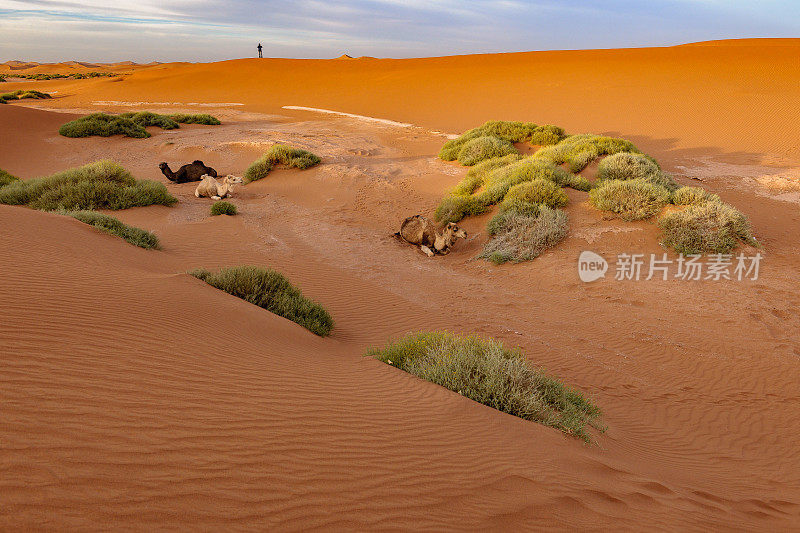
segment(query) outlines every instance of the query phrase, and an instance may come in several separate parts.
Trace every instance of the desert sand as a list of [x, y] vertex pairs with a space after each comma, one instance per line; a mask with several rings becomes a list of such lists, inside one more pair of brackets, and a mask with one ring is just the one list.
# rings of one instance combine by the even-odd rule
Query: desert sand
[[[800, 114], [800, 40], [714, 41], [667, 48], [520, 53], [419, 59], [241, 60], [207, 64], [163, 64], [131, 69], [118, 78], [0, 83], [2, 91], [31, 87], [53, 93], [54, 99], [0, 105], [0, 168], [26, 179], [110, 157], [140, 177], [167, 182], [156, 166], [202, 160], [222, 174], [240, 174], [276, 140], [320, 154], [324, 164], [306, 171], [281, 170], [235, 191], [236, 217], [208, 217], [208, 201], [194, 198], [194, 184], [167, 184], [180, 203], [113, 212], [117, 219], [158, 233], [164, 250], [144, 251], [69, 218], [0, 204], [0, 261], [6, 290], [0, 292], [0, 472], [0, 529], [358, 529], [771, 531], [800, 529], [800, 411], [800, 350], [797, 283], [800, 186], [800, 148], [795, 132]], [[758, 281], [579, 281], [576, 268], [579, 252], [662, 254], [654, 223], [610, 221], [586, 203], [586, 193], [570, 190], [568, 239], [530, 263], [498, 266], [475, 259], [484, 242], [487, 216], [464, 219], [470, 237], [447, 256], [431, 259], [391, 238], [405, 216], [431, 214], [444, 193], [462, 178], [467, 169], [435, 157], [448, 136], [491, 119], [525, 120], [629, 138], [684, 184], [702, 185], [749, 216], [765, 257]], [[366, 357], [364, 351], [408, 332], [434, 329], [487, 335], [524, 349], [531, 361], [586, 392], [603, 410], [606, 428], [590, 446], [550, 428], [506, 415]], [[275, 268], [331, 312], [337, 325], [326, 339], [184, 274], [188, 269], [254, 264]], [[59, 137], [58, 126], [86, 112], [142, 110], [212, 112], [224, 125], [151, 131], [151, 139]], [[379, 120], [284, 107], [320, 108]]]

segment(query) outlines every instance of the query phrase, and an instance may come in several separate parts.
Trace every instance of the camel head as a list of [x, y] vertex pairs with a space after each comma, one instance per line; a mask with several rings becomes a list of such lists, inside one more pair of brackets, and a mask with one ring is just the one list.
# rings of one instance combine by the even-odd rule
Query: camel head
[[230, 174], [225, 177], [224, 182], [225, 183], [233, 185], [234, 184], [239, 184], [243, 183], [243, 182], [242, 178], [237, 176], [231, 175]]
[[168, 169], [169, 168], [167, 163], [166, 162], [162, 162], [158, 165], [162, 172]]
[[467, 232], [462, 229], [456, 224], [450, 221], [445, 227], [443, 231], [443, 235], [447, 238], [450, 243], [455, 242], [456, 238], [467, 238]]

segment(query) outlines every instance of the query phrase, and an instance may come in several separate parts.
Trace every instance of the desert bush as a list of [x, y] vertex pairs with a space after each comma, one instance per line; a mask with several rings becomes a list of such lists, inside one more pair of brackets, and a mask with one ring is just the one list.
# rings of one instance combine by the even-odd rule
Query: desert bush
[[537, 216], [532, 216], [513, 210], [502, 211], [489, 224], [494, 236], [488, 241], [479, 257], [489, 260], [497, 264], [508, 262], [518, 262], [531, 260], [539, 256], [542, 252], [560, 242], [567, 234], [567, 216], [564, 211], [557, 209], [552, 209], [546, 206], [539, 206]]
[[237, 209], [235, 205], [229, 202], [225, 201], [218, 201], [211, 205], [210, 211], [212, 216], [223, 215], [237, 215]]
[[690, 205], [681, 210], [671, 212], [661, 217], [658, 222], [662, 232], [662, 243], [680, 253], [687, 254], [714, 253], [728, 253], [742, 243], [758, 246], [751, 232], [750, 222], [744, 214], [729, 205], [715, 202], [708, 202], [700, 204]]
[[108, 137], [118, 134], [133, 138], [146, 138], [151, 136], [144, 127], [136, 123], [131, 119], [113, 115], [108, 115], [104, 113], [94, 113], [66, 123], [59, 128], [59, 134], [66, 137], [76, 138], [94, 136]]
[[452, 222], [457, 222], [468, 216], [472, 216], [482, 214], [487, 210], [487, 206], [479, 201], [475, 196], [467, 195], [450, 195], [444, 197], [434, 214], [434, 218], [438, 221], [443, 223]]
[[498, 212], [487, 224], [487, 231], [490, 236], [494, 236], [503, 231], [507, 228], [511, 217], [520, 216], [535, 218], [539, 215], [542, 205], [521, 200], [512, 200], [501, 203]]
[[511, 143], [498, 137], [488, 135], [475, 138], [465, 143], [459, 152], [458, 159], [459, 163], [466, 166], [472, 166], [482, 161], [517, 153], [517, 151]]
[[722, 201], [718, 195], [711, 193], [700, 187], [695, 187], [683, 186], [672, 193], [672, 203], [676, 205], [696, 205], [709, 202], [722, 203]]
[[43, 210], [75, 210], [108, 209], [115, 210], [156, 204], [169, 206], [178, 201], [169, 194], [164, 185], [153, 181], [137, 180], [125, 169], [112, 161], [99, 161], [76, 168], [60, 172], [50, 176], [24, 181], [15, 181], [0, 189], [0, 203], [15, 205], [28, 205], [33, 208]]
[[9, 101], [25, 99], [48, 99], [52, 98], [50, 94], [34, 90], [19, 90], [11, 92], [0, 94], [0, 103], [6, 103]]
[[650, 218], [659, 213], [670, 200], [670, 193], [665, 187], [654, 184], [644, 178], [624, 180], [612, 179], [605, 181], [589, 192], [589, 200], [598, 210], [609, 211], [616, 214], [622, 219], [628, 221], [640, 220]]
[[155, 234], [139, 228], [127, 225], [117, 219], [110, 216], [93, 211], [87, 210], [80, 211], [63, 211], [62, 213], [94, 227], [104, 232], [117, 236], [134, 245], [147, 249], [155, 249], [159, 248], [159, 242], [158, 238]]
[[568, 197], [561, 188], [553, 182], [545, 179], [535, 179], [535, 180], [515, 185], [509, 189], [504, 199], [503, 203], [513, 204], [521, 201], [536, 204], [542, 204], [552, 208], [563, 207], [567, 205], [568, 201]]
[[237, 266], [223, 269], [215, 273], [200, 268], [188, 273], [219, 289], [294, 322], [320, 336], [328, 336], [333, 327], [333, 320], [327, 311], [320, 305], [307, 298], [282, 275], [274, 270], [251, 266]]
[[19, 178], [16, 177], [5, 171], [0, 168], [0, 187], [4, 186], [16, 181], [19, 181]]
[[154, 113], [147, 111], [142, 111], [138, 112], [123, 113], [117, 116], [123, 119], [129, 119], [139, 126], [143, 128], [156, 126], [166, 130], [176, 129], [180, 127], [178, 123], [167, 116]]
[[523, 156], [517, 153], [513, 153], [502, 157], [488, 159], [476, 164], [469, 169], [464, 179], [452, 190], [450, 194], [455, 195], [469, 195], [474, 193], [478, 188], [482, 186], [487, 175], [492, 171], [498, 168], [503, 167], [521, 160]]
[[591, 442], [588, 426], [602, 429], [598, 422], [602, 412], [578, 391], [564, 385], [544, 372], [531, 366], [522, 351], [506, 349], [499, 341], [472, 336], [464, 337], [445, 332], [413, 333], [384, 347], [370, 350], [366, 354], [418, 377], [444, 387], [474, 401], [512, 415], [558, 429], [564, 433]]
[[295, 148], [282, 144], [276, 144], [271, 147], [267, 153], [257, 160], [245, 171], [244, 180], [247, 183], [261, 179], [267, 176], [276, 164], [282, 164], [291, 168], [306, 169], [314, 166], [320, 163], [321, 159], [313, 153], [300, 149]]
[[170, 119], [178, 123], [185, 124], [219, 125], [222, 123], [218, 118], [208, 114], [170, 114], [172, 115], [165, 115]]
[[469, 130], [457, 138], [446, 142], [439, 153], [440, 158], [447, 161], [452, 161], [458, 159], [463, 146], [474, 139], [485, 136], [491, 136], [510, 143], [527, 142], [532, 144], [543, 145], [555, 144], [565, 138], [566, 134], [562, 128], [550, 125], [539, 126], [533, 123], [506, 121], [490, 121], [477, 128]]
[[666, 188], [671, 191], [679, 187], [669, 175], [660, 169], [655, 160], [643, 154], [620, 152], [604, 158], [598, 166], [598, 180], [624, 180], [643, 179]]
[[110, 115], [103, 113], [93, 113], [62, 125], [58, 133], [64, 136], [76, 138], [81, 137], [96, 136], [107, 137], [119, 134], [134, 138], [146, 138], [151, 136], [145, 128], [155, 126], [168, 130], [179, 128], [179, 123], [218, 125], [220, 121], [214, 117], [206, 114], [190, 115], [163, 115], [146, 111], [125, 113], [118, 115]]
[[550, 181], [560, 186], [576, 183], [575, 177], [563, 169], [545, 161], [529, 158], [525, 158], [515, 163], [497, 168], [489, 172], [484, 181], [484, 190], [477, 196], [483, 204], [494, 204], [502, 201], [509, 189], [515, 185], [537, 179], [542, 179]]
[[555, 145], [542, 148], [535, 153], [533, 157], [546, 160], [556, 165], [567, 163], [571, 172], [576, 173], [581, 171], [592, 161], [602, 155], [611, 155], [621, 152], [641, 153], [634, 144], [627, 140], [590, 134], [581, 134], [569, 136]]

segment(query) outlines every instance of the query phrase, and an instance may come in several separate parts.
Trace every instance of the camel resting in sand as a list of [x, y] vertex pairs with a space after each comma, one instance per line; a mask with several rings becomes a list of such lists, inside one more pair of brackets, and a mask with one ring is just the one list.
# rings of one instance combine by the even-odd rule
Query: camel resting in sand
[[450, 222], [440, 231], [436, 228], [435, 224], [428, 219], [420, 215], [415, 215], [404, 219], [399, 232], [394, 235], [409, 243], [420, 246], [420, 248], [427, 256], [432, 257], [437, 254], [445, 255], [449, 253], [451, 248], [458, 238], [466, 238], [468, 234], [454, 223]]
[[178, 183], [183, 183], [187, 182], [200, 181], [205, 174], [212, 177], [217, 177], [217, 173], [215, 169], [208, 167], [200, 160], [196, 160], [190, 164], [184, 165], [176, 172], [172, 172], [167, 163], [163, 162], [158, 165], [164, 175], [171, 181]]
[[199, 198], [202, 197], [209, 197], [215, 200], [219, 200], [231, 195], [234, 184], [241, 184], [243, 181], [241, 177], [229, 175], [222, 179], [222, 185], [213, 177], [204, 174], [200, 183], [195, 190], [195, 196]]

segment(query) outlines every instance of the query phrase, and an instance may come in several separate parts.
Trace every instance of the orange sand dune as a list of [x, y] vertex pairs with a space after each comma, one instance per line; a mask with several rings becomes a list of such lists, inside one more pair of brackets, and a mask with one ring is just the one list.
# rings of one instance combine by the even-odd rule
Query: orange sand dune
[[[53, 100], [0, 105], [0, 167], [25, 179], [109, 157], [141, 177], [166, 182], [156, 166], [202, 159], [222, 173], [240, 174], [267, 146], [280, 141], [318, 153], [324, 164], [304, 172], [280, 170], [235, 192], [236, 217], [209, 217], [209, 201], [194, 198], [194, 184], [166, 185], [180, 202], [172, 208], [148, 207], [113, 213], [120, 220], [158, 233], [164, 249], [143, 251], [68, 218], [0, 205], [0, 264], [6, 289], [0, 293], [0, 495], [0, 529], [320, 529], [767, 531], [797, 530], [800, 511], [799, 411], [798, 266], [797, 148], [792, 122], [799, 97], [795, 41], [782, 46], [756, 41], [744, 45], [513, 54], [405, 60], [242, 60], [212, 64], [155, 66], [124, 78], [37, 83], [37, 88], [59, 90]], [[569, 190], [570, 236], [533, 262], [498, 267], [475, 259], [485, 241], [486, 215], [462, 222], [470, 237], [447, 256], [429, 259], [391, 237], [404, 216], [432, 212], [441, 197], [467, 170], [434, 157], [448, 133], [497, 117], [559, 123], [574, 131], [616, 132], [628, 136], [687, 184], [702, 185], [747, 213], [765, 255], [762, 277], [752, 282], [602, 281], [584, 285], [575, 274], [579, 252], [662, 254], [654, 224], [611, 221], [588, 205], [586, 193]], [[497, 337], [589, 395], [602, 408], [608, 429], [590, 447], [548, 428], [507, 416], [362, 356], [367, 348], [420, 329], [446, 329]], [[330, 338], [320, 339], [293, 324], [212, 288], [184, 273], [191, 268], [252, 264], [275, 267], [331, 312], [337, 324]], [[148, 109], [131, 102], [162, 102], [154, 111], [210, 110], [195, 104], [227, 102], [246, 105], [215, 108], [224, 125], [158, 130], [148, 139], [59, 137], [58, 125], [87, 110]], [[416, 128], [281, 107], [312, 107], [418, 124]]]
[[84, 92], [79, 89], [63, 105], [76, 107], [89, 105], [93, 101], [124, 101], [241, 102], [253, 111], [278, 112], [283, 105], [323, 108], [417, 124], [454, 133], [492, 119], [524, 120], [561, 125], [571, 131], [615, 132], [624, 135], [645, 136], [674, 148], [702, 147], [709, 152], [741, 153], [756, 156], [767, 153], [798, 159], [800, 151], [794, 132], [800, 117], [800, 92], [796, 89], [800, 73], [800, 39], [782, 40], [782, 47], [769, 40], [735, 41], [735, 46], [688, 46], [635, 49], [537, 52], [414, 59], [377, 59], [366, 61], [246, 59], [207, 64], [162, 65], [134, 74], [119, 84], [107, 81]]

